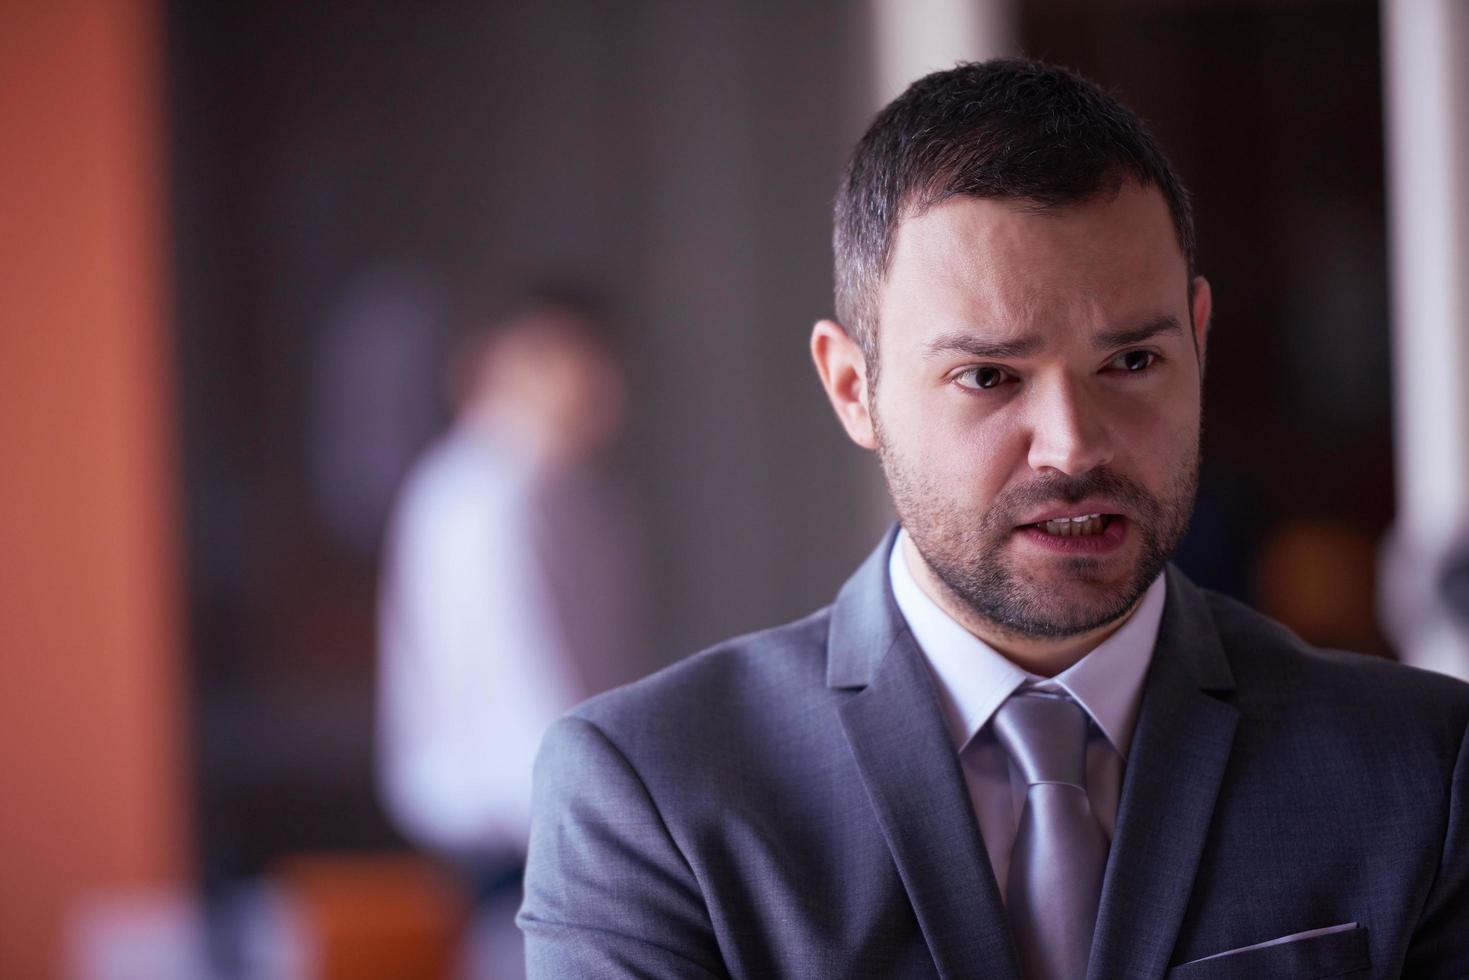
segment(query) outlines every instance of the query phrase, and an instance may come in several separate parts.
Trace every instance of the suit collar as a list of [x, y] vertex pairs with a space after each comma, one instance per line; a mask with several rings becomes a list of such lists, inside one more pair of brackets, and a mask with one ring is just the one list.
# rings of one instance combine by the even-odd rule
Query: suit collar
[[[894, 527], [842, 589], [833, 608], [828, 637], [828, 685], [837, 688], [865, 688], [840, 707], [841, 720], [875, 812], [941, 976], [982, 975], [1017, 980], [1020, 974], [997, 885], [988, 863], [956, 753], [944, 725], [934, 682], [897, 608], [888, 579], [887, 560], [896, 535]], [[1231, 747], [1239, 712], [1228, 700], [1236, 684], [1205, 597], [1177, 568], [1169, 565], [1166, 602], [1126, 768], [1088, 977], [1163, 978], [1189, 899]]]
[[1235, 690], [1233, 675], [1205, 596], [1177, 567], [1170, 565], [1167, 570], [1168, 593], [1159, 633], [1158, 650], [1165, 651], [1178, 662], [1191, 682], [1201, 690], [1223, 694]]
[[998, 889], [978, 829], [956, 749], [943, 720], [936, 685], [898, 609], [891, 590], [887, 561], [896, 536], [896, 526], [841, 590], [834, 606], [828, 638], [828, 684], [837, 688], [862, 688], [839, 707], [840, 719], [874, 813], [939, 974], [944, 978], [985, 977], [997, 980], [1020, 980], [1020, 973]]
[[942, 718], [936, 686], [909, 632], [901, 626], [880, 653], [875, 645], [847, 652], [846, 666], [867, 666], [859, 657], [877, 657], [868, 685], [845, 701], [837, 711], [880, 829], [941, 978], [987, 977], [996, 980], [1020, 980], [1020, 972], [997, 885], [984, 848], [956, 750]]
[[870, 684], [887, 652], [900, 632], [906, 633], [906, 627], [892, 594], [888, 573], [888, 558], [899, 529], [895, 523], [884, 536], [881, 542], [840, 590], [833, 606], [828, 633], [827, 684], [834, 688], [861, 688]]
[[1122, 976], [1158, 980], [1164, 976], [1192, 890], [1232, 743], [1239, 712], [1228, 700], [1235, 681], [1204, 595], [1175, 568], [1170, 567], [1167, 598], [1157, 647], [1148, 673], [1132, 751], [1124, 776], [1116, 828], [1107, 867], [1089, 972], [1092, 979]]

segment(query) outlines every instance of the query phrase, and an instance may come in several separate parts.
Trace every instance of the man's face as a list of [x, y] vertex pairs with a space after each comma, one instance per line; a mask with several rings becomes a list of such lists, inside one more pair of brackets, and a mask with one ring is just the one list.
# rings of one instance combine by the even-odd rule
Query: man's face
[[1192, 317], [1186, 265], [1162, 194], [1128, 182], [1118, 195], [1044, 212], [1014, 201], [957, 197], [900, 224], [879, 304], [881, 370], [869, 398], [873, 435], [897, 512], [918, 551], [943, 586], [988, 625], [1006, 634], [1061, 638], [1094, 630], [1126, 614], [1164, 565], [1186, 528], [1197, 484], [1203, 345], [1209, 313], [1208, 286], [1200, 280]]

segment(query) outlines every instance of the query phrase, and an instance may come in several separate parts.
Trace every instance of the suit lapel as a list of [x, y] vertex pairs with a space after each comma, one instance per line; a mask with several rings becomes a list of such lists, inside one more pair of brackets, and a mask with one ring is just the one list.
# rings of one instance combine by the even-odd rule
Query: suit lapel
[[1089, 977], [1161, 978], [1166, 970], [1191, 891], [1232, 742], [1238, 711], [1215, 694], [1233, 691], [1234, 682], [1204, 596], [1171, 566], [1168, 572], [1168, 598], [1127, 764], [1089, 969]]
[[835, 687], [863, 687], [839, 708], [842, 724], [877, 819], [940, 975], [945, 978], [979, 977], [1019, 980], [1020, 972], [996, 884], [985, 853], [956, 751], [945, 728], [934, 683], [891, 597], [886, 566], [894, 535], [890, 535], [838, 596], [829, 637], [828, 680]]

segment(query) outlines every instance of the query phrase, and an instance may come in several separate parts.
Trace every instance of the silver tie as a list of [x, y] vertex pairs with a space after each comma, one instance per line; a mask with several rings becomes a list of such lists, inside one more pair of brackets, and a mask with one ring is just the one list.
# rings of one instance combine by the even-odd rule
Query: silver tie
[[1005, 702], [994, 716], [994, 733], [1027, 782], [1027, 794], [1012, 853], [1007, 885], [1007, 910], [1027, 980], [1082, 980], [1086, 973], [1109, 844], [1092, 810], [1086, 788], [1087, 715], [1069, 696], [1022, 690]]

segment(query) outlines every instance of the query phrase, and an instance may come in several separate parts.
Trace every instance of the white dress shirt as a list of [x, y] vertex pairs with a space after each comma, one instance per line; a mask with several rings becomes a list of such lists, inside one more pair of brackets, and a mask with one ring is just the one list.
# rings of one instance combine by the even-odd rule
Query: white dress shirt
[[[556, 717], [615, 679], [611, 668], [629, 669], [625, 652], [633, 647], [635, 623], [616, 612], [634, 607], [637, 575], [616, 523], [600, 510], [587, 520], [552, 496], [553, 488], [530, 464], [461, 423], [426, 452], [406, 481], [387, 535], [380, 600], [379, 771], [386, 807], [400, 829], [414, 842], [439, 852], [493, 859], [523, 853], [528, 833], [532, 764], [542, 733]], [[578, 565], [582, 624], [564, 608], [567, 586], [546, 553], [547, 522], [575, 531], [573, 545], [553, 540], [553, 550], [576, 549], [559, 563]], [[594, 655], [578, 655], [577, 639], [590, 631], [599, 638]]]
[[1086, 783], [1092, 807], [1109, 841], [1114, 831], [1123, 770], [1140, 703], [1144, 679], [1156, 641], [1165, 600], [1165, 576], [1156, 578], [1127, 622], [1072, 666], [1051, 679], [1037, 676], [1017, 666], [951, 618], [921, 589], [905, 558], [906, 532], [899, 532], [890, 557], [890, 577], [897, 605], [936, 679], [947, 724], [961, 761], [974, 811], [1002, 897], [1006, 894], [1010, 856], [1026, 796], [1025, 781], [995, 738], [988, 723], [999, 706], [1022, 686], [1069, 694], [1090, 717]]

